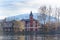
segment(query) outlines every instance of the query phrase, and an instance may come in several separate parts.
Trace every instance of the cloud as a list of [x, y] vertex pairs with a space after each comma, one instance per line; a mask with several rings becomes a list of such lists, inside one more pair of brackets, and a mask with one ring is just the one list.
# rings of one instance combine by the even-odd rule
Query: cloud
[[0, 16], [0, 19], [5, 19], [6, 16]]
[[[31, 10], [33, 13], [37, 13], [37, 10], [33, 8], [25, 8], [18, 10], [18, 13], [30, 13]], [[34, 10], [34, 11], [33, 12], [33, 10]]]
[[30, 13], [30, 11], [33, 11], [33, 13], [38, 12], [38, 8], [42, 5], [51, 5], [52, 7], [57, 6], [55, 7], [60, 7], [60, 0], [0, 0], [0, 16], [5, 16], [3, 17], [8, 16], [6, 17], [10, 16], [17, 15], [25, 13]]

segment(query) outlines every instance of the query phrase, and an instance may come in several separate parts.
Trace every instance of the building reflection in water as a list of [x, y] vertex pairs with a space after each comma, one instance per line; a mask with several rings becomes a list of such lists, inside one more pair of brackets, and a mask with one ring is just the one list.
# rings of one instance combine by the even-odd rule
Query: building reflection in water
[[23, 35], [17, 36], [19, 35], [11, 36], [4, 36], [3, 40], [60, 40], [60, 35], [58, 34], [56, 35], [46, 35], [45, 37], [42, 35]]
[[[35, 31], [39, 32], [42, 31], [43, 32], [44, 31], [44, 32], [49, 30], [44, 30], [44, 28], [47, 28], [48, 26], [45, 27], [44, 25], [41, 24], [41, 25], [39, 25], [40, 24], [38, 20], [34, 19], [32, 12], [30, 13], [29, 19], [23, 19], [19, 21], [13, 20], [13, 21], [8, 21], [9, 22], [5, 21], [2, 23], [2, 27], [3, 27], [3, 40], [60, 40], [60, 35], [59, 34], [56, 34], [56, 35], [45, 35], [44, 34], [42, 35], [40, 34], [40, 35], [14, 35], [14, 34], [24, 34], [24, 33], [21, 33], [23, 31], [24, 32], [24, 31], [27, 31], [26, 34], [29, 34], [29, 32], [32, 33]], [[54, 29], [50, 31], [53, 31], [54, 34], [54, 30], [55, 28], [53, 27]], [[50, 29], [52, 29], [51, 27], [53, 26], [49, 27]], [[7, 36], [5, 36], [6, 34]], [[40, 30], [43, 29], [43, 30]], [[28, 32], [28, 31], [30, 31]], [[41, 28], [42, 27], [42, 28]], [[41, 28], [41, 29], [40, 29]], [[28, 33], [27, 33], [28, 32]], [[52, 33], [52, 32], [51, 32]]]

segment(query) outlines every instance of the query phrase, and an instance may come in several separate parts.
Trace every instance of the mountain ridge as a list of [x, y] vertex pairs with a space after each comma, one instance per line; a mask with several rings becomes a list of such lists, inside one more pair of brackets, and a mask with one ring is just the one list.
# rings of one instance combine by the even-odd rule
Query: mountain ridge
[[[31, 14], [20, 14], [22, 15], [18, 15], [9, 17], [6, 18], [6, 21], [18, 20], [27, 19], [29, 19], [29, 15]], [[38, 20], [38, 14], [37, 13], [33, 13], [33, 18], [37, 20]], [[50, 21], [56, 21], [57, 18], [50, 16]], [[46, 17], [47, 15], [46, 19], [47, 17], [46, 21], [48, 21], [49, 16], [47, 14]], [[41, 20], [41, 22], [42, 22], [42, 21]]]

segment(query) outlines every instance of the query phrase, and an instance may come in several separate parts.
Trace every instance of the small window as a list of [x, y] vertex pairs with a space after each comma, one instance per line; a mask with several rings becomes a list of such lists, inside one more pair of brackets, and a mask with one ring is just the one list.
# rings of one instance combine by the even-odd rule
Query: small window
[[34, 30], [37, 31], [37, 29]]
[[10, 31], [10, 29], [7, 30]]
[[33, 28], [30, 28], [30, 31], [33, 31]]
[[4, 30], [7, 31], [7, 29]]

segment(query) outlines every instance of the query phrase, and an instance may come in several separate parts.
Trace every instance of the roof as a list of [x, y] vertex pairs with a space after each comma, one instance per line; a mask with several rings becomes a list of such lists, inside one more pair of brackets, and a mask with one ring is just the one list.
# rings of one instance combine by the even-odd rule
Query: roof
[[[23, 19], [20, 21], [30, 21], [30, 19]], [[35, 19], [33, 19], [33, 21], [38, 21]]]

